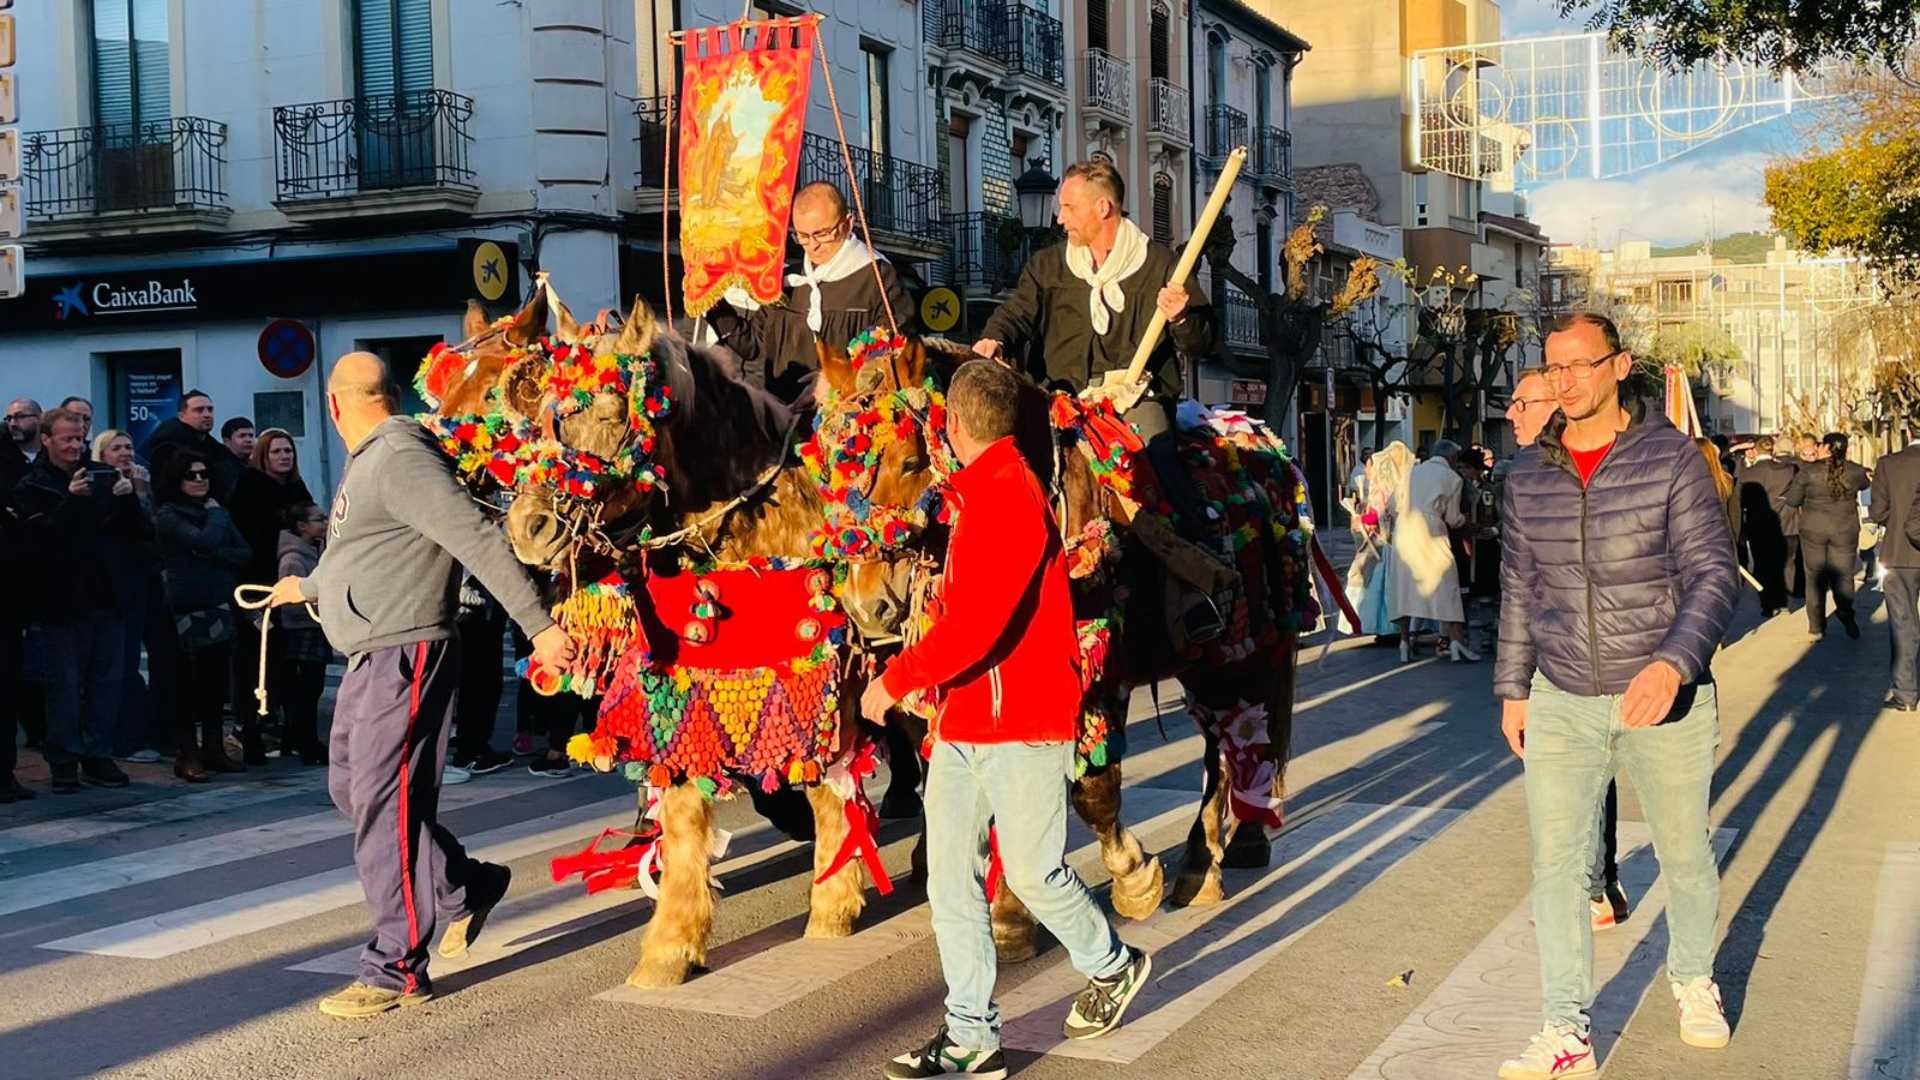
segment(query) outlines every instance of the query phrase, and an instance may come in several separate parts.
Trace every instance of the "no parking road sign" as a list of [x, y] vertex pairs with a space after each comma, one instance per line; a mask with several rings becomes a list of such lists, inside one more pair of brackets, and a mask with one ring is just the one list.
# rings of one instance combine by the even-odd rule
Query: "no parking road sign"
[[317, 347], [313, 332], [300, 321], [291, 319], [275, 319], [263, 330], [258, 340], [258, 356], [263, 366], [268, 372], [285, 379], [299, 378], [309, 370], [315, 358]]

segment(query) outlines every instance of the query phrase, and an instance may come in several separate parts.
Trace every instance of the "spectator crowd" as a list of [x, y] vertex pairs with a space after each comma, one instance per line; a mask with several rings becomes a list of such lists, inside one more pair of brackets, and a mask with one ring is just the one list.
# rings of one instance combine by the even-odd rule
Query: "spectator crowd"
[[[25, 397], [8, 402], [0, 448], [0, 565], [9, 602], [0, 606], [0, 805], [36, 796], [16, 775], [20, 728], [27, 748], [43, 753], [54, 794], [130, 783], [121, 765], [171, 762], [174, 776], [191, 785], [269, 765], [272, 756], [320, 767], [328, 763], [325, 699], [329, 666], [338, 660], [311, 613], [296, 604], [275, 611], [266, 667], [266, 710], [258, 698], [263, 612], [238, 609], [234, 589], [312, 573], [327, 540], [329, 518], [302, 475], [295, 438], [281, 427], [258, 430], [246, 416], [219, 418], [211, 395], [191, 389], [141, 446], [123, 429], [95, 430], [93, 403], [75, 395], [48, 409]], [[446, 780], [455, 783], [513, 765], [514, 757], [489, 746], [502, 697], [506, 620], [497, 603], [469, 578], [461, 592], [460, 643], [467, 673]], [[540, 698], [522, 690], [513, 750], [539, 775], [567, 775], [564, 743], [588, 711], [577, 701]], [[517, 654], [530, 654], [532, 645], [516, 634]]]

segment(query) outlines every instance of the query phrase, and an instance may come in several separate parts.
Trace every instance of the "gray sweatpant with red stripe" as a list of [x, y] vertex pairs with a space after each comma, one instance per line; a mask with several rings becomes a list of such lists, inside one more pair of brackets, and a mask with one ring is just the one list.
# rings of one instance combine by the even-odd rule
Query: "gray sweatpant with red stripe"
[[467, 913], [467, 886], [481, 866], [437, 820], [438, 797], [459, 684], [459, 652], [452, 641], [442, 640], [376, 649], [354, 657], [339, 689], [329, 746], [329, 789], [334, 803], [353, 823], [355, 863], [374, 922], [374, 935], [361, 955], [361, 980], [371, 985], [408, 991], [428, 987], [426, 968], [436, 925]]

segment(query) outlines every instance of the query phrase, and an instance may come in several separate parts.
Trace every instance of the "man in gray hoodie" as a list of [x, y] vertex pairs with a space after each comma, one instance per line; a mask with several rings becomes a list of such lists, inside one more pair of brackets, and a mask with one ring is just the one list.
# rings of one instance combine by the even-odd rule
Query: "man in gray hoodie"
[[376, 924], [355, 983], [319, 1002], [322, 1013], [342, 1017], [363, 1017], [429, 1000], [428, 945], [440, 920], [447, 925], [438, 949], [446, 957], [463, 954], [508, 888], [509, 868], [474, 860], [436, 819], [439, 788], [460, 679], [455, 627], [460, 565], [472, 570], [532, 641], [541, 664], [565, 669], [573, 662], [574, 645], [552, 618], [497, 527], [471, 501], [433, 437], [413, 418], [397, 414], [394, 388], [385, 363], [369, 353], [353, 353], [339, 359], [327, 384], [330, 415], [350, 455], [332, 507], [326, 551], [310, 576], [281, 578], [273, 592], [274, 605], [314, 601], [331, 646], [348, 657], [348, 670], [339, 690], [329, 748], [329, 788], [335, 804], [354, 822], [356, 868]]

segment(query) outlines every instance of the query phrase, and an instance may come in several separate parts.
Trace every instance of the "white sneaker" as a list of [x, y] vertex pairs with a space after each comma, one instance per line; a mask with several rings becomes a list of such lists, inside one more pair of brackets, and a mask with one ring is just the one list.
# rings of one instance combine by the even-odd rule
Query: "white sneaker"
[[1678, 1005], [1680, 1034], [1683, 1042], [1697, 1048], [1718, 1049], [1726, 1046], [1730, 1038], [1730, 1029], [1723, 1012], [1718, 987], [1710, 977], [1702, 976], [1687, 983], [1671, 982], [1670, 987]]
[[472, 774], [467, 770], [456, 765], [448, 764], [443, 769], [442, 782], [443, 786], [448, 786], [466, 783], [472, 779]]
[[1548, 1026], [1535, 1036], [1520, 1057], [1503, 1062], [1498, 1074], [1500, 1080], [1560, 1080], [1568, 1077], [1591, 1076], [1598, 1072], [1589, 1036], [1567, 1028]]

